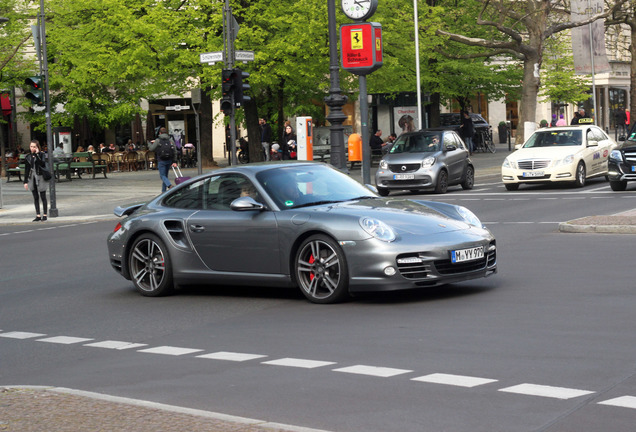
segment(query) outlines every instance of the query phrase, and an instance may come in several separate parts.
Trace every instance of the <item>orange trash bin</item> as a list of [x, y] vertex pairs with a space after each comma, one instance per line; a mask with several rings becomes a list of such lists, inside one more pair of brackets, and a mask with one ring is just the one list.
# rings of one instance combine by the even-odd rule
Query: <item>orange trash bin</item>
[[362, 137], [356, 133], [352, 133], [348, 139], [348, 161], [362, 161]]

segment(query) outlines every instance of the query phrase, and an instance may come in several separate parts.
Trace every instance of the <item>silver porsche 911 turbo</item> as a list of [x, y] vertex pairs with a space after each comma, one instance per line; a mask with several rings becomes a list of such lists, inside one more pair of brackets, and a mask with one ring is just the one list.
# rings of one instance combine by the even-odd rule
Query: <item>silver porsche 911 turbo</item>
[[212, 284], [298, 287], [310, 302], [331, 303], [344, 300], [353, 293], [427, 287], [485, 277], [496, 272], [496, 240], [475, 215], [464, 207], [437, 202], [398, 198], [381, 198], [345, 174], [323, 163], [305, 162], [281, 162], [243, 165], [212, 171], [180, 184], [146, 203], [115, 209], [115, 214], [124, 218], [107, 239], [111, 265], [144, 296], [168, 295], [178, 286], [190, 284]]

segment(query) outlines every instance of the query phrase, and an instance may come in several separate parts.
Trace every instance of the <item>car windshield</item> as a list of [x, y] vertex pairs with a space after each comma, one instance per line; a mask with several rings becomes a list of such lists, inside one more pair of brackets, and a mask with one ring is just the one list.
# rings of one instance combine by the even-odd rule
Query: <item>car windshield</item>
[[580, 146], [582, 143], [582, 131], [579, 129], [573, 129], [571, 130], [547, 131], [535, 132], [524, 145], [523, 148], [550, 147], [573, 146]]
[[373, 192], [348, 176], [326, 165], [317, 164], [305, 165], [289, 166], [279, 167], [258, 173], [256, 177], [268, 194], [280, 209], [289, 209], [329, 203], [343, 202], [358, 199], [377, 197]]
[[390, 154], [411, 153], [430, 153], [438, 151], [440, 148], [440, 140], [441, 138], [440, 133], [424, 133], [426, 134], [403, 135], [400, 136], [390, 150]]

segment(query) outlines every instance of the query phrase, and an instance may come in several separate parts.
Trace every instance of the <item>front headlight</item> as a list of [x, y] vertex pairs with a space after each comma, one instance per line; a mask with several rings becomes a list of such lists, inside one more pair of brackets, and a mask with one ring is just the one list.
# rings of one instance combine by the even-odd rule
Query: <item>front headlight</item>
[[623, 157], [621, 151], [619, 150], [612, 150], [609, 157], [611, 159], [621, 162], [623, 161]]
[[563, 158], [564, 159], [557, 160], [554, 162], [554, 166], [568, 165], [573, 163], [574, 159], [574, 155], [569, 155]]
[[426, 157], [422, 162], [422, 168], [428, 168], [434, 165], [435, 161], [435, 157]]
[[516, 165], [515, 162], [506, 157], [503, 163], [503, 168], [505, 168], [516, 169]]
[[388, 163], [383, 159], [382, 159], [379, 164], [379, 167], [382, 169], [388, 169]]
[[475, 226], [476, 227], [483, 227], [483, 225], [477, 216], [471, 211], [464, 207], [458, 206], [457, 211], [464, 221], [471, 225]]
[[359, 220], [361, 226], [364, 231], [375, 238], [383, 241], [390, 242], [395, 240], [396, 236], [394, 232], [390, 226], [379, 220], [374, 218], [364, 217]]

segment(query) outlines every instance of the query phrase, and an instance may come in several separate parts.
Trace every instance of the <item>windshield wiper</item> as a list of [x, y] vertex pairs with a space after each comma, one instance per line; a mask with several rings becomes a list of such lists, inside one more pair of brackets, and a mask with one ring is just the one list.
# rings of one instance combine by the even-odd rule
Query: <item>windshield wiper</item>
[[323, 200], [321, 201], [316, 201], [302, 204], [292, 207], [296, 209], [304, 207], [320, 205], [329, 204], [340, 203], [344, 201], [338, 200]]

